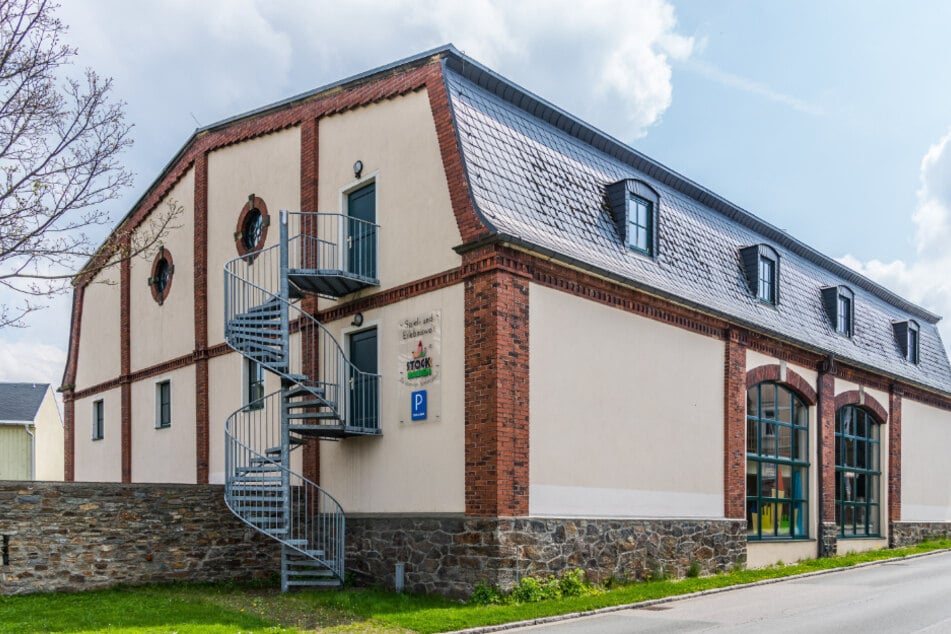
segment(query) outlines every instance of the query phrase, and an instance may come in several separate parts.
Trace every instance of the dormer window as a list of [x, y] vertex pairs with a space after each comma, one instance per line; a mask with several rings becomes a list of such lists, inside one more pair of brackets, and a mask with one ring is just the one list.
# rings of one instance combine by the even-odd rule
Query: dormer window
[[854, 292], [846, 286], [834, 286], [821, 288], [824, 306], [831, 324], [837, 333], [851, 338], [854, 333]]
[[779, 301], [779, 255], [771, 246], [760, 244], [744, 248], [740, 250], [741, 257], [750, 290], [759, 301], [771, 305], [777, 305]]
[[920, 359], [920, 329], [918, 324], [913, 320], [893, 322], [893, 328], [897, 343], [904, 358], [911, 363], [918, 364]]
[[659, 207], [659, 195], [654, 189], [642, 181], [634, 179], [626, 179], [609, 185], [606, 189], [608, 201], [627, 247], [644, 255], [655, 256], [657, 252], [657, 211]]

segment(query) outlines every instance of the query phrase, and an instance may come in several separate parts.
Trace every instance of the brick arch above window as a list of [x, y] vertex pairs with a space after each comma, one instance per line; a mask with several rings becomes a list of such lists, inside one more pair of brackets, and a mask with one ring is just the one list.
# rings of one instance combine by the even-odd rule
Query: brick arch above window
[[747, 372], [747, 389], [763, 382], [775, 382], [786, 386], [810, 406], [817, 405], [817, 393], [807, 380], [793, 370], [786, 367], [785, 380], [781, 379], [782, 372], [779, 364], [770, 364], [755, 368]]
[[850, 405], [855, 405], [867, 410], [870, 414], [876, 418], [879, 423], [884, 424], [888, 422], [888, 414], [886, 408], [881, 405], [875, 398], [866, 393], [863, 398], [862, 393], [858, 390], [850, 390], [839, 394], [835, 398], [835, 410], [837, 411], [843, 407]]

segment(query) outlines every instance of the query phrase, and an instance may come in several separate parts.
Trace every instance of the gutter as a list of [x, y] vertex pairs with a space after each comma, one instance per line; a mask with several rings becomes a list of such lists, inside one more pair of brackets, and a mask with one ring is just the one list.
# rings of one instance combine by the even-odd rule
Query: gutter
[[36, 443], [35, 432], [30, 430], [31, 424], [25, 422], [24, 427], [26, 432], [30, 437], [30, 480], [35, 480], [36, 478], [35, 460], [36, 448]]

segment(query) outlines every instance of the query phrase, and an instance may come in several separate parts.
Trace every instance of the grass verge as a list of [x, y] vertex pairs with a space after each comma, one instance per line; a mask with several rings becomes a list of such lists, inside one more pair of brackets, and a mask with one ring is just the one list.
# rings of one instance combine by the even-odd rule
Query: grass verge
[[302, 632], [410, 632], [433, 633], [586, 611], [830, 569], [951, 548], [951, 540], [941, 540], [893, 550], [880, 550], [753, 570], [743, 570], [707, 577], [626, 584], [586, 596], [534, 603], [481, 606], [464, 605], [441, 597], [396, 594], [377, 590], [299, 592], [283, 595], [273, 586], [237, 584], [176, 584], [79, 593], [0, 597], [0, 633], [21, 632], [61, 632], [75, 634], [102, 632], [133, 634], [172, 632], [190, 633], [280, 632], [291, 634]]

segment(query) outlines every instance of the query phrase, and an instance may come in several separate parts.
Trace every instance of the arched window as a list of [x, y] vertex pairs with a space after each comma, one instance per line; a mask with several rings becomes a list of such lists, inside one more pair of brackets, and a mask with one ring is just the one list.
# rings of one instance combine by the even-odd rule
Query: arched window
[[835, 444], [836, 466], [835, 491], [835, 515], [841, 537], [871, 537], [880, 535], [880, 424], [870, 413], [855, 405], [848, 405], [839, 409], [836, 415]]
[[789, 389], [777, 383], [763, 382], [748, 389], [746, 438], [747, 456], [746, 514], [748, 526], [748, 540], [804, 538], [808, 536], [808, 481], [809, 461], [808, 438], [809, 410], [807, 405]]

